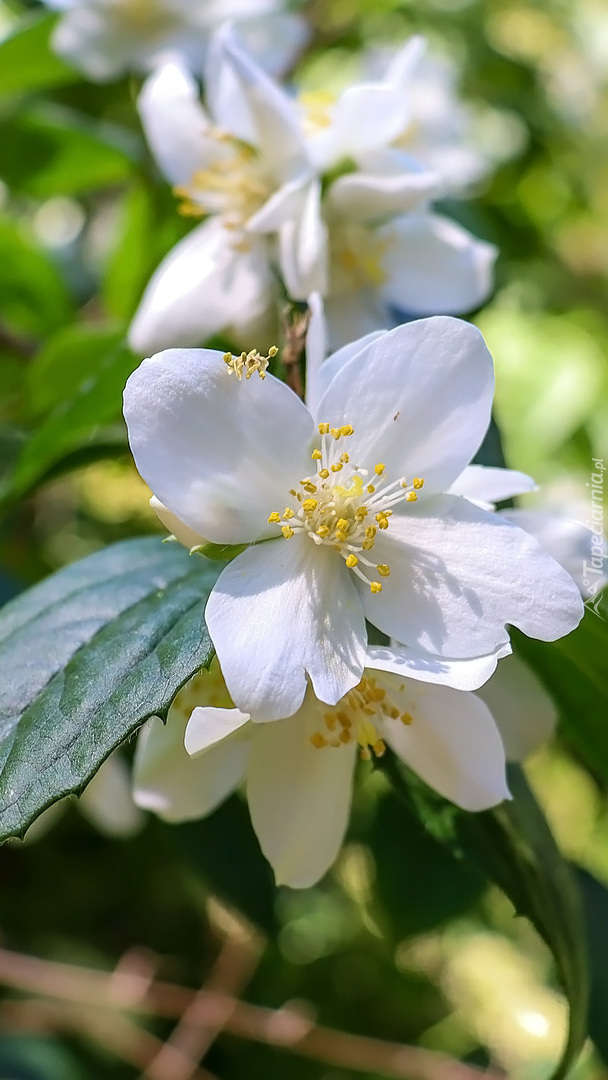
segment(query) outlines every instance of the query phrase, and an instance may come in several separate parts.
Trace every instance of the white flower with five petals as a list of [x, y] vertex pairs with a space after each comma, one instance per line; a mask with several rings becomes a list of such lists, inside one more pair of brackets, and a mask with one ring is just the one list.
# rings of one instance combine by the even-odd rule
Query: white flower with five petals
[[235, 21], [247, 46], [267, 70], [278, 73], [289, 65], [307, 38], [306, 25], [301, 17], [285, 11], [282, 0], [143, 0], [42, 0], [48, 7], [64, 13], [53, 34], [52, 43], [55, 51], [95, 81], [111, 80], [129, 71], [150, 71], [164, 56], [175, 55], [186, 61], [194, 72], [201, 72], [210, 33], [228, 17]]
[[235, 360], [210, 350], [168, 351], [143, 362], [127, 383], [124, 402], [130, 442], [138, 469], [162, 505], [161, 516], [173, 533], [191, 546], [196, 537], [219, 544], [249, 545], [221, 572], [206, 606], [206, 620], [234, 705], [257, 718], [278, 719], [294, 714], [303, 702], [309, 678], [317, 698], [333, 706], [361, 680], [367, 642], [366, 619], [441, 673], [443, 662], [493, 653], [507, 643], [509, 622], [531, 636], [550, 641], [571, 631], [582, 617], [582, 602], [572, 579], [528, 534], [504, 519], [448, 491], [480, 446], [489, 422], [493, 390], [492, 360], [477, 329], [447, 316], [404, 325], [364, 343], [355, 343], [321, 364], [316, 381], [318, 397], [309, 410], [286, 385], [267, 375], [257, 354]]
[[[430, 785], [459, 806], [472, 811], [483, 810], [508, 798], [503, 745], [489, 710], [476, 695], [428, 682], [424, 664], [415, 664], [398, 651], [379, 647], [368, 650], [362, 680], [332, 710], [316, 699], [310, 688], [295, 716], [270, 723], [255, 723], [247, 713], [231, 707], [217, 663], [191, 680], [176, 697], [165, 725], [154, 717], [140, 734], [135, 757], [134, 796], [137, 804], [172, 822], [205, 817], [245, 780], [251, 819], [262, 849], [273, 868], [278, 883], [300, 888], [314, 884], [332, 864], [341, 846], [349, 817], [354, 769], [358, 755], [384, 754], [386, 744]], [[451, 678], [475, 687], [495, 667], [496, 657], [449, 665]]]
[[152, 278], [131, 328], [130, 341], [136, 351], [145, 352], [168, 346], [198, 344], [220, 329], [228, 332], [241, 345], [258, 319], [257, 341], [276, 301], [272, 274], [278, 270], [289, 296], [302, 301], [315, 289], [326, 296], [330, 338], [334, 345], [391, 322], [393, 307], [413, 314], [456, 313], [477, 307], [490, 292], [495, 249], [429, 208], [438, 186], [437, 176], [406, 151], [389, 143], [403, 122], [402, 96], [394, 88], [363, 85], [346, 92], [337, 104], [330, 128], [332, 153], [321, 152], [310, 129], [324, 124], [316, 105], [290, 97], [252, 61], [226, 27], [215, 37], [208, 64], [207, 93], [209, 113], [198, 103], [196, 87], [186, 72], [171, 64], [148, 79], [139, 101], [142, 121], [155, 157], [182, 199], [183, 212], [210, 217], [172, 251]]

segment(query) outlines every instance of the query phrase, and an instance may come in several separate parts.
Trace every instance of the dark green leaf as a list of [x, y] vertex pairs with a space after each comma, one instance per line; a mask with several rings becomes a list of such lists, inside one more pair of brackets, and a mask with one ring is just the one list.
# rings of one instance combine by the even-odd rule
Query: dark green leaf
[[564, 739], [589, 769], [605, 786], [608, 782], [608, 670], [608, 597], [605, 593], [598, 604], [597, 612], [588, 609], [580, 626], [568, 636], [551, 643], [536, 641], [519, 634], [514, 635], [517, 650], [538, 674], [559, 706], [561, 721], [560, 731]]
[[547, 944], [554, 957], [560, 980], [570, 1006], [570, 1022], [567, 1043], [553, 1075], [553, 1080], [562, 1080], [575, 1062], [584, 1044], [587, 1032], [588, 979], [585, 933], [581, 897], [573, 872], [560, 853], [542, 811], [536, 801], [519, 766], [509, 766], [509, 785], [514, 798], [490, 811], [472, 814], [461, 811], [437, 797], [415, 777], [405, 784], [401, 767], [391, 758], [385, 767], [403, 798], [416, 810], [432, 835], [459, 856], [465, 855], [506, 893], [519, 915], [527, 917]]
[[[120, 345], [121, 335], [104, 331], [94, 336], [92, 332], [70, 329], [60, 334], [39, 358], [42, 383], [36, 404], [56, 396], [57, 404], [26, 443], [13, 471], [0, 489], [0, 498], [4, 500], [14, 499], [36, 484], [48, 471], [68, 453], [87, 445], [99, 432], [100, 426], [119, 419], [122, 390], [137, 361], [124, 345]], [[60, 372], [63, 343], [66, 347], [66, 366]], [[56, 395], [50, 385], [53, 377], [57, 378]], [[32, 380], [34, 384], [38, 360], [34, 366]]]
[[111, 751], [152, 714], [165, 716], [173, 696], [194, 671], [209, 663], [213, 652], [203, 619], [204, 603], [217, 574], [215, 566], [191, 557], [176, 544], [165, 544], [154, 538], [119, 543], [63, 570], [6, 605], [0, 613], [0, 839], [20, 834], [45, 807], [67, 794], [80, 791]]
[[79, 73], [67, 64], [53, 52], [50, 42], [51, 36], [58, 18], [50, 13], [30, 20], [22, 24], [0, 44], [0, 94], [5, 94], [26, 91], [70, 83], [79, 79]]
[[485, 889], [485, 881], [471, 865], [433, 837], [408, 805], [391, 792], [379, 799], [371, 829], [366, 838], [374, 857], [376, 869], [375, 880], [376, 893], [381, 906], [381, 917], [394, 940], [430, 930], [468, 911]]
[[172, 827], [172, 831], [188, 860], [211, 889], [242, 912], [268, 934], [273, 934], [277, 928], [274, 903], [277, 892], [270, 867], [264, 858], [253, 830], [245, 803], [239, 796], [234, 795], [211, 815], [203, 820]]
[[28, 236], [24, 229], [4, 222], [0, 226], [0, 293], [2, 297], [2, 320], [15, 332], [25, 335], [38, 335], [54, 330], [71, 317], [71, 303], [66, 286], [57, 268], [52, 261]]
[[604, 1062], [608, 1065], [608, 888], [586, 870], [576, 866], [575, 870], [583, 898], [588, 948], [588, 957], [591, 979], [589, 1014], [589, 1033]]
[[0, 175], [10, 189], [45, 198], [57, 195], [67, 195], [122, 182], [132, 173], [137, 152], [137, 142], [122, 130], [100, 122], [95, 122], [68, 109], [46, 104], [24, 108], [3, 123], [0, 144]]

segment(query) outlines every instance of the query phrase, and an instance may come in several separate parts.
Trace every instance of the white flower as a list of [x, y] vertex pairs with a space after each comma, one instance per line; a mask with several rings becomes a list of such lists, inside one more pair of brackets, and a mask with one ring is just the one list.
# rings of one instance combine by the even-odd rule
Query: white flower
[[[163, 261], [150, 282], [130, 330], [129, 339], [133, 350], [142, 352], [172, 344], [195, 345], [222, 330], [239, 343], [253, 339], [267, 342], [275, 333], [277, 299], [272, 252], [267, 239], [256, 232], [256, 221], [278, 202], [284, 205], [284, 228], [289, 230], [293, 216], [298, 220], [310, 186], [311, 171], [301, 137], [292, 117], [272, 101], [263, 100], [258, 110], [247, 117], [246, 142], [243, 136], [242, 99], [224, 89], [232, 73], [219, 61], [210, 95], [210, 113], [199, 103], [196, 82], [178, 63], [168, 63], [146, 81], [139, 100], [140, 114], [153, 154], [181, 200], [181, 212], [194, 217], [207, 217]], [[266, 79], [264, 85], [272, 92], [273, 84]]]
[[137, 468], [163, 506], [163, 520], [179, 539], [183, 531], [219, 544], [249, 544], [221, 573], [207, 603], [206, 620], [233, 702], [245, 712], [269, 719], [290, 716], [302, 705], [309, 675], [316, 696], [333, 705], [361, 680], [367, 642], [366, 619], [439, 671], [444, 661], [491, 654], [508, 642], [507, 622], [531, 636], [551, 640], [573, 630], [582, 616], [582, 602], [571, 578], [529, 535], [499, 516], [447, 491], [478, 449], [489, 423], [493, 389], [492, 361], [478, 330], [448, 316], [408, 324], [344, 349], [320, 366], [316, 384], [324, 389], [309, 411], [285, 384], [264, 373], [265, 361], [254, 353], [235, 360], [210, 350], [168, 351], [143, 362], [127, 383], [124, 409]]
[[302, 18], [285, 12], [283, 0], [149, 0], [44, 0], [47, 6], [64, 13], [53, 35], [53, 47], [62, 56], [95, 81], [111, 80], [131, 70], [148, 71], [164, 56], [176, 55], [188, 63], [194, 72], [201, 72], [210, 32], [227, 18], [235, 20], [246, 45], [267, 70], [277, 73], [287, 67], [306, 40], [306, 27]]
[[131, 329], [130, 340], [134, 350], [144, 352], [169, 346], [199, 344], [220, 328], [242, 343], [253, 325], [259, 342], [276, 300], [272, 277], [277, 267], [290, 297], [303, 301], [314, 289], [326, 296], [331, 342], [337, 344], [392, 322], [395, 308], [414, 314], [455, 313], [477, 307], [490, 292], [496, 250], [429, 207], [437, 188], [437, 177], [402, 149], [389, 143], [403, 121], [402, 94], [394, 89], [363, 85], [346, 92], [338, 103], [330, 127], [332, 155], [320, 152], [309, 128], [324, 123], [317, 106], [296, 101], [268, 77], [239, 46], [229, 28], [217, 33], [209, 58], [207, 84], [208, 114], [197, 101], [194, 81], [175, 65], [166, 66], [147, 81], [140, 99], [141, 118], [157, 162], [183, 198], [182, 210], [195, 216], [212, 215], [168, 255], [153, 277]]
[[[362, 680], [331, 710], [309, 691], [296, 715], [271, 723], [254, 723], [248, 714], [230, 707], [217, 665], [193, 678], [178, 695], [170, 709], [166, 726], [154, 717], [140, 734], [135, 757], [134, 798], [139, 805], [172, 822], [198, 818], [210, 812], [245, 779], [250, 813], [262, 850], [274, 869], [277, 883], [301, 888], [314, 884], [332, 864], [341, 846], [349, 816], [353, 775], [357, 756], [383, 755], [387, 743], [398, 756], [441, 794], [467, 810], [483, 810], [508, 798], [504, 751], [489, 710], [475, 695], [426, 682], [426, 671], [395, 650], [374, 647], [368, 651]], [[459, 681], [476, 685], [489, 671], [487, 659], [461, 662]]]

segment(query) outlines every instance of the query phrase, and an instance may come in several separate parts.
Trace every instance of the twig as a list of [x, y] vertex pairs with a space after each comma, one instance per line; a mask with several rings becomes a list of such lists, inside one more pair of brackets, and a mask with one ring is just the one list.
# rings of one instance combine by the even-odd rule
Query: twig
[[301, 400], [304, 396], [304, 390], [300, 364], [305, 349], [306, 335], [310, 319], [310, 313], [308, 309], [301, 311], [295, 306], [289, 305], [283, 309], [281, 321], [283, 340], [283, 345], [281, 353], [281, 360], [285, 368], [285, 381]]
[[231, 1035], [278, 1047], [322, 1063], [362, 1072], [373, 1073], [400, 1080], [504, 1080], [504, 1074], [497, 1070], [486, 1070], [457, 1061], [443, 1053], [334, 1030], [316, 1025], [292, 1009], [284, 1008], [277, 1010], [240, 1001], [229, 995], [205, 989], [197, 993], [175, 985], [156, 981], [151, 983], [148, 977], [132, 973], [127, 991], [118, 996], [112, 992], [112, 974], [26, 956], [0, 949], [0, 981], [14, 987], [84, 1005], [181, 1019], [195, 1001], [206, 1029], [218, 1028]]
[[[226, 940], [206, 982], [182, 1015], [172, 1034], [149, 1064], [140, 1080], [193, 1080], [198, 1064], [227, 1023], [238, 1003], [237, 999], [253, 974], [261, 953], [261, 942], [254, 941], [253, 937], [248, 941]], [[209, 1009], [209, 994], [220, 995], [223, 1006], [214, 1010]]]

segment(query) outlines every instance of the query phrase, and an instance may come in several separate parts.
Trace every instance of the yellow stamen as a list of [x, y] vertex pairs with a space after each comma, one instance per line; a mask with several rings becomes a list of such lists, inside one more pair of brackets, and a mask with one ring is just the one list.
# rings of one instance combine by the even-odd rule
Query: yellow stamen
[[370, 584], [370, 590], [372, 594], [376, 594], [382, 592], [382, 585], [378, 582], [372, 581]]
[[376, 475], [380, 476], [384, 473], [385, 469], [385, 467], [384, 463], [378, 463], [375, 467], [374, 471], [375, 471]]
[[279, 524], [281, 519], [278, 512], [274, 512], [269, 515], [268, 519], [268, 523]]
[[318, 424], [318, 428], [319, 434], [324, 435], [329, 433], [330, 429], [330, 424], [325, 422]]
[[321, 460], [322, 458], [322, 453], [320, 450], [316, 449], [312, 452], [311, 456], [313, 460]]
[[347, 568], [353, 568], [358, 564], [359, 560], [355, 555], [351, 553], [345, 561]]
[[414, 478], [413, 481], [413, 487], [416, 489], [420, 489], [423, 487], [424, 483], [424, 479], [422, 478]]
[[281, 530], [283, 535], [287, 539], [294, 537], [294, 530], [288, 526], [283, 526]]
[[294, 512], [292, 508], [286, 507], [283, 514], [283, 518], [289, 520], [293, 518], [294, 516]]
[[417, 495], [415, 491], [411, 491], [406, 494], [405, 499], [410, 502], [417, 501]]
[[302, 506], [305, 512], [313, 512], [316, 508], [318, 504], [317, 500], [311, 498], [303, 500]]
[[378, 564], [377, 569], [379, 574], [384, 577], [388, 577], [390, 574], [390, 567], [386, 564]]

